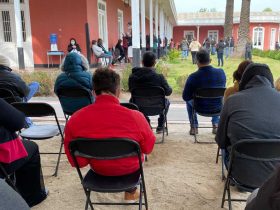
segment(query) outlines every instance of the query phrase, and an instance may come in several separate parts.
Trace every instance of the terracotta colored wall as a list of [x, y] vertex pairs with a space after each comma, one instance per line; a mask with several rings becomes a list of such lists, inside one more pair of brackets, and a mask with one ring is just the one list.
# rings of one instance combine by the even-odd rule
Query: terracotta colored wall
[[[46, 54], [50, 47], [49, 37], [51, 33], [56, 33], [58, 36], [58, 49], [67, 52], [67, 46], [71, 37], [75, 37], [82, 48], [82, 52], [86, 53], [85, 31], [86, 13], [86, 0], [80, 0], [78, 1], [74, 0], [70, 0], [64, 1], [50, 0], [46, 1], [30, 0], [30, 15], [31, 21], [32, 41], [34, 56], [34, 64], [47, 64], [47, 58]], [[57, 57], [53, 57], [54, 63], [58, 63], [59, 59]]]
[[97, 0], [87, 0], [87, 21], [89, 24], [90, 37], [90, 41], [95, 40], [97, 39], [99, 35], [98, 26], [98, 15]]

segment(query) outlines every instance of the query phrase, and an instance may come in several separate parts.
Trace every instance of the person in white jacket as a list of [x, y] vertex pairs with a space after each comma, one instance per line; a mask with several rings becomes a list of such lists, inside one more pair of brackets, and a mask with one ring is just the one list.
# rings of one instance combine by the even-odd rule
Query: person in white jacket
[[195, 64], [197, 63], [196, 58], [196, 53], [200, 50], [201, 46], [201, 44], [195, 39], [197, 38], [193, 38], [193, 41], [191, 42], [189, 47], [191, 52], [192, 57], [192, 61], [194, 65]]
[[100, 58], [108, 58], [109, 60], [108, 66], [109, 65], [113, 64], [112, 63], [113, 56], [109, 54], [106, 54], [103, 50], [102, 48], [97, 45], [97, 41], [95, 40], [93, 40], [92, 43], [92, 51], [95, 56], [95, 57]]

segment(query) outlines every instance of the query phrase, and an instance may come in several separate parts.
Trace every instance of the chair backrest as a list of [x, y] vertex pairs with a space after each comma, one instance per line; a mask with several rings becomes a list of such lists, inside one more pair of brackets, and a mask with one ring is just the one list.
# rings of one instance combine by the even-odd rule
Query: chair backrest
[[246, 187], [254, 189], [259, 187], [268, 179], [275, 169], [280, 162], [280, 139], [244, 139], [246, 140], [241, 140], [232, 146], [231, 153], [231, 157], [230, 161], [229, 172], [230, 176], [234, 178], [237, 182]]
[[222, 110], [223, 100], [224, 93], [226, 89], [224, 88], [220, 88], [216, 87], [218, 88], [200, 88], [196, 90], [193, 96], [193, 105], [196, 112], [202, 115], [204, 114], [208, 115], [209, 114], [217, 115], [220, 114], [221, 110]]
[[129, 109], [134, 110], [140, 111], [139, 110], [139, 109], [137, 105], [132, 103], [120, 103], [121, 105]]
[[62, 107], [63, 111], [66, 115], [71, 115], [75, 112], [84, 107], [93, 103], [93, 99], [92, 94], [89, 90], [82, 88], [78, 87], [74, 88], [75, 87], [71, 88], [59, 88], [56, 93], [58, 97]]
[[162, 114], [166, 106], [165, 105], [165, 92], [163, 88], [161, 87], [155, 86], [151, 86], [153, 87], [140, 87], [132, 89], [131, 94], [131, 102], [137, 105], [139, 109], [144, 115], [149, 116], [157, 115]]
[[23, 100], [19, 97], [14, 95], [12, 91], [6, 88], [0, 88], [0, 98], [4, 99], [7, 103], [12, 104], [10, 103], [19, 102]]
[[55, 116], [57, 119], [57, 117], [56, 113], [54, 109], [50, 104], [38, 102], [31, 102], [27, 103], [23, 102], [17, 102], [12, 104], [15, 108], [22, 112], [27, 116], [25, 117], [36, 117]]

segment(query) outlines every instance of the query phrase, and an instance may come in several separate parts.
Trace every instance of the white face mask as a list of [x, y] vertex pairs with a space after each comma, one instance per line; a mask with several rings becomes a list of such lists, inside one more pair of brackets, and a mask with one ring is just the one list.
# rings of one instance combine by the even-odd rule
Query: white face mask
[[71, 44], [74, 45], [75, 43], [75, 41], [73, 40], [71, 40]]

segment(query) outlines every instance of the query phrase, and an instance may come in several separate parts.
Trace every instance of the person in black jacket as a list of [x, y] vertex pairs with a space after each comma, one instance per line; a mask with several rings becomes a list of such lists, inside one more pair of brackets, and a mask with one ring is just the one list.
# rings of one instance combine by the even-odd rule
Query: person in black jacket
[[75, 38], [71, 38], [70, 41], [69, 45], [68, 46], [67, 50], [69, 53], [72, 52], [81, 52], [81, 49]]
[[125, 59], [125, 54], [124, 49], [122, 45], [122, 41], [123, 40], [119, 39], [115, 47], [115, 50], [116, 48], [119, 52], [119, 57], [117, 59], [120, 63], [123, 59], [124, 57]]
[[[167, 82], [163, 75], [161, 74], [156, 73], [155, 66], [156, 60], [156, 56], [153, 52], [149, 51], [148, 51], [144, 53], [142, 63], [144, 67], [136, 67], [132, 69], [132, 73], [129, 77], [129, 87], [130, 93], [134, 88], [141, 87], [148, 87], [157, 86], [162, 87], [165, 91], [166, 96], [167, 96], [171, 95], [172, 91], [172, 89]], [[158, 120], [157, 133], [161, 133], [163, 131], [164, 125], [164, 116], [163, 114], [159, 116]], [[166, 114], [167, 114], [170, 103], [168, 99], [166, 99]]]

